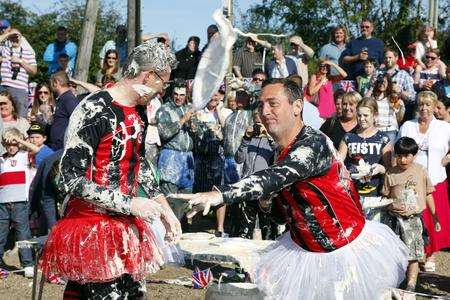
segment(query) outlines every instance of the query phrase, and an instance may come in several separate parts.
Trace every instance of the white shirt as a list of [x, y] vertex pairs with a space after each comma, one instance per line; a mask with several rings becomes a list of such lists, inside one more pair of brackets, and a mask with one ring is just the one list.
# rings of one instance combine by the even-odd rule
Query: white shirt
[[442, 164], [442, 160], [447, 154], [449, 150], [450, 140], [450, 124], [444, 121], [438, 120], [433, 117], [433, 118], [426, 133], [422, 135], [419, 131], [418, 119], [407, 121], [401, 126], [398, 137], [403, 137], [405, 136], [413, 138], [419, 146], [420, 150], [414, 161], [424, 166], [427, 170], [431, 181], [433, 185], [443, 182], [447, 177], [445, 168]]
[[319, 130], [323, 122], [323, 120], [320, 116], [320, 114], [316, 106], [307, 101], [303, 101], [304, 106], [303, 108], [302, 117], [305, 124], [317, 130]]

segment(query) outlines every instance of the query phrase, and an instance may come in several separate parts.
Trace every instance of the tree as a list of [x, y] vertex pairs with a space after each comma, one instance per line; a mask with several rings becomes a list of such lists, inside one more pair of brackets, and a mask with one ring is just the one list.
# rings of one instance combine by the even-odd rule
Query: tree
[[[317, 49], [329, 41], [331, 28], [338, 24], [344, 24], [348, 29], [351, 37], [357, 37], [359, 30], [360, 19], [367, 18], [375, 21], [375, 30], [376, 36], [384, 41], [389, 46], [394, 46], [390, 37], [394, 37], [404, 48], [407, 43], [415, 40], [418, 25], [425, 21], [425, 13], [420, 0], [301, 0], [263, 0], [261, 4], [254, 5], [247, 11], [241, 24], [245, 31], [250, 31], [298, 34], [304, 39], [305, 43]], [[446, 15], [450, 9], [449, 1], [441, 1], [439, 23], [441, 32], [446, 32], [448, 28], [448, 23]]]
[[[19, 29], [35, 50], [38, 64], [38, 74], [31, 77], [31, 80], [42, 82], [48, 80], [47, 67], [43, 60], [43, 54], [47, 45], [55, 40], [55, 36], [56, 28], [61, 25], [67, 27], [70, 40], [79, 45], [80, 41], [84, 16], [85, 5], [85, 1], [79, 0], [60, 0], [57, 5], [48, 11], [42, 14], [37, 14], [25, 9], [20, 2], [21, 1], [0, 1], [0, 11], [2, 11], [2, 17], [8, 19], [11, 23], [13, 27]], [[89, 78], [94, 82], [95, 75], [99, 68], [99, 60], [98, 55], [104, 43], [114, 37], [116, 26], [124, 23], [124, 18], [123, 11], [117, 1], [108, 1], [102, 0], [100, 8], [97, 23], [92, 51], [92, 58], [89, 70]]]

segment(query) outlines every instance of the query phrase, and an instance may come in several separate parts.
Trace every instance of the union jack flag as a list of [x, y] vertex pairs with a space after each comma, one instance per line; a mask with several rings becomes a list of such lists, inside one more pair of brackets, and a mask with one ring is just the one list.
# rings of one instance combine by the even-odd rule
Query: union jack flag
[[213, 280], [213, 276], [211, 271], [210, 268], [204, 269], [206, 270], [201, 270], [197, 267], [196, 267], [192, 275], [193, 288], [197, 289], [201, 289], [204, 288], [210, 284]]
[[355, 82], [352, 80], [341, 80], [339, 84], [340, 84], [340, 89], [344, 90], [346, 92], [350, 92], [355, 90]]
[[4, 269], [0, 269], [0, 279], [4, 279], [8, 277], [9, 276], [9, 272], [8, 271]]

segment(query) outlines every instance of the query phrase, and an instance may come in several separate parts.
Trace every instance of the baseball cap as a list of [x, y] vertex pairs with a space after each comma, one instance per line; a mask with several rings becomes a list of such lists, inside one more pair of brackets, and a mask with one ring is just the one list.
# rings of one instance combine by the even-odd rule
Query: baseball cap
[[36, 134], [40, 134], [44, 136], [46, 136], [46, 132], [45, 129], [42, 124], [41, 124], [37, 122], [32, 122], [29, 129], [28, 128], [27, 134], [29, 135]]
[[0, 22], [0, 29], [4, 29], [10, 27], [10, 22], [6, 19], [1, 19]]
[[290, 43], [298, 45], [302, 44], [302, 40], [300, 36], [292, 36], [289, 40]]

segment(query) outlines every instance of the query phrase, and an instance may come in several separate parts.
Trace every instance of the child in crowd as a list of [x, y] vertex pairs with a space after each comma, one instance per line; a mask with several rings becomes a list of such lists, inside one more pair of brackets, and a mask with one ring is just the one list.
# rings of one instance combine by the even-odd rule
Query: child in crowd
[[376, 78], [376, 73], [377, 63], [375, 59], [369, 58], [363, 62], [364, 68], [364, 74], [356, 77], [356, 79], [358, 91], [363, 97], [367, 96], [371, 96], [372, 89], [374, 85]]
[[418, 150], [418, 146], [414, 139], [407, 137], [401, 137], [395, 144], [394, 148], [397, 165], [389, 169], [386, 173], [382, 190], [383, 196], [391, 198], [395, 201], [387, 207], [392, 220], [389, 224], [395, 232], [397, 232], [402, 240], [408, 247], [410, 251], [409, 256], [409, 264], [407, 270], [407, 291], [415, 291], [419, 268], [418, 260], [424, 259], [424, 241], [422, 237], [423, 226], [421, 220], [421, 213], [427, 205], [432, 216], [436, 231], [440, 231], [440, 225], [436, 216], [433, 198], [431, 194], [434, 190], [426, 171], [422, 166], [413, 162]]
[[[8, 128], [4, 133], [2, 137], [2, 144], [6, 151], [0, 158], [0, 268], [9, 268], [3, 260], [4, 248], [6, 244], [11, 222], [16, 231], [16, 236], [18, 241], [26, 240], [31, 238], [28, 214], [28, 194], [30, 182], [30, 169], [28, 159], [28, 153], [20, 149], [16, 139], [18, 137], [23, 140], [25, 138], [17, 128]], [[23, 248], [19, 251], [25, 277], [29, 278], [33, 277], [34, 271], [31, 249]]]
[[14, 136], [12, 139], [28, 150], [34, 157], [35, 167], [38, 168], [40, 164], [43, 160], [54, 152], [51, 148], [44, 144], [47, 138], [46, 134], [45, 129], [40, 123], [36, 122], [32, 122], [30, 127], [27, 132], [28, 136], [28, 141], [23, 138], [19, 136]]
[[381, 221], [381, 211], [382, 201], [371, 201], [380, 197], [380, 192], [382, 185], [383, 175], [385, 172], [385, 168], [390, 167], [391, 161], [392, 146], [388, 136], [376, 128], [375, 121], [378, 114], [378, 108], [377, 103], [373, 98], [365, 97], [357, 104], [357, 116], [358, 128], [356, 133], [350, 132], [345, 134], [339, 146], [339, 155], [344, 161], [357, 187], [367, 219], [372, 220]]
[[65, 53], [61, 53], [58, 57], [58, 64], [59, 68], [58, 71], [65, 71], [69, 78], [72, 78], [74, 75], [74, 71], [69, 65], [70, 56]]

